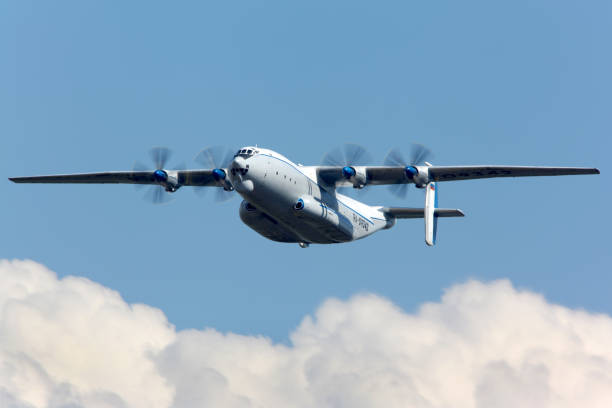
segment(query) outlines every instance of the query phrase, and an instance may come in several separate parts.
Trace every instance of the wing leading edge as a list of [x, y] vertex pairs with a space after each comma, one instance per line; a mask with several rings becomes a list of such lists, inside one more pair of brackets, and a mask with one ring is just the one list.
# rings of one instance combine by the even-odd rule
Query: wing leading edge
[[[16, 183], [63, 183], [92, 184], [105, 184], [109, 183], [118, 184], [158, 184], [155, 178], [153, 171], [118, 171], [114, 172], [86, 173], [73, 174], [51, 175], [27, 177], [17, 177], [8, 179]], [[183, 170], [175, 172], [180, 186], [218, 186], [213, 176], [213, 170]]]

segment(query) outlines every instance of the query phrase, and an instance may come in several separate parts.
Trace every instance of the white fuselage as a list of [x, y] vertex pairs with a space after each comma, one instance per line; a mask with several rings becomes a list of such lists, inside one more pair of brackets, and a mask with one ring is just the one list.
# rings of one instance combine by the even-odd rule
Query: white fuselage
[[281, 155], [268, 149], [253, 148], [257, 153], [250, 156], [236, 156], [231, 166], [230, 178], [236, 190], [244, 199], [240, 209], [241, 220], [265, 237], [278, 241], [310, 243], [335, 243], [356, 240], [393, 225], [393, 221], [387, 220], [378, 207], [372, 207], [336, 192], [334, 186], [323, 186], [317, 180], [316, 167], [297, 165]]

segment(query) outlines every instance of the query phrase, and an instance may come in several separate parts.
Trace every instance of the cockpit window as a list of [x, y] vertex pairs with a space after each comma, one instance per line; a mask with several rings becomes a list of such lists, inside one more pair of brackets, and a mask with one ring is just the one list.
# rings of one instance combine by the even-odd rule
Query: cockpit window
[[254, 149], [241, 149], [233, 156], [235, 157], [240, 156], [246, 158], [250, 157], [258, 153], [258, 150]]

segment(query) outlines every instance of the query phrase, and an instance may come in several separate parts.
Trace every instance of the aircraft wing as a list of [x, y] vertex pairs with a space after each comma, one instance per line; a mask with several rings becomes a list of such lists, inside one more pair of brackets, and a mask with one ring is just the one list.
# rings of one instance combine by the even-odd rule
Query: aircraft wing
[[417, 178], [419, 183], [424, 184], [433, 181], [450, 181], [489, 178], [504, 177], [556, 176], [567, 175], [600, 174], [599, 170], [595, 168], [571, 167], [514, 166], [494, 165], [478, 165], [474, 166], [416, 166], [420, 175], [413, 177], [409, 177], [404, 166], [356, 166], [351, 168], [355, 170], [352, 174], [346, 167], [336, 166], [321, 166], [317, 168], [317, 174], [319, 179], [326, 184], [340, 187], [358, 184], [369, 185], [381, 185], [415, 183], [415, 177]]
[[[14, 177], [8, 179], [16, 183], [61, 183], [102, 184], [110, 183], [131, 184], [159, 184], [155, 179], [153, 171], [115, 171], [113, 172], [87, 173], [73, 174], [51, 175], [27, 177]], [[181, 170], [179, 171], [168, 171], [169, 175], [175, 173], [179, 184], [182, 186], [218, 186], [213, 176], [213, 170]]]
[[599, 170], [595, 168], [569, 167], [513, 166], [507, 166], [493, 165], [491, 166], [430, 166], [428, 170], [431, 181], [446, 181], [476, 179], [499, 177], [519, 177], [542, 176], [577, 175], [594, 174], [600, 174]]

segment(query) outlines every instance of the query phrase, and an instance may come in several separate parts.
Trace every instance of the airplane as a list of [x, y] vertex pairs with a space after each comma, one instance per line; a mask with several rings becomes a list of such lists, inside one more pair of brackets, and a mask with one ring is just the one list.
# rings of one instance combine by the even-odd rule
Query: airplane
[[[438, 183], [474, 179], [508, 177], [600, 174], [597, 168], [487, 165], [465, 166], [435, 166], [425, 160], [430, 153], [423, 145], [413, 145], [412, 158], [406, 162], [398, 149], [391, 149], [382, 166], [365, 165], [367, 153], [360, 145], [348, 144], [325, 155], [322, 166], [305, 166], [293, 162], [278, 152], [256, 146], [244, 146], [234, 153], [224, 154], [221, 148], [206, 148], [195, 159], [207, 169], [171, 170], [164, 167], [171, 153], [165, 148], [153, 148], [150, 153], [155, 163], [155, 170], [144, 170], [141, 166], [130, 171], [52, 175], [8, 178], [16, 183], [120, 183], [153, 186], [152, 199], [157, 203], [165, 201], [166, 192], [173, 193], [183, 187], [216, 187], [221, 200], [236, 191], [243, 199], [239, 208], [239, 216], [245, 224], [264, 237], [277, 242], [296, 243], [304, 249], [311, 244], [345, 243], [361, 239], [394, 226], [397, 219], [424, 218], [426, 246], [434, 246], [437, 236], [437, 219], [447, 217], [463, 217], [464, 213], [459, 209], [438, 208]], [[338, 188], [349, 187], [360, 190], [367, 186], [389, 185], [398, 196], [404, 196], [410, 183], [425, 191], [424, 208], [411, 208], [371, 206], [339, 192]]]

